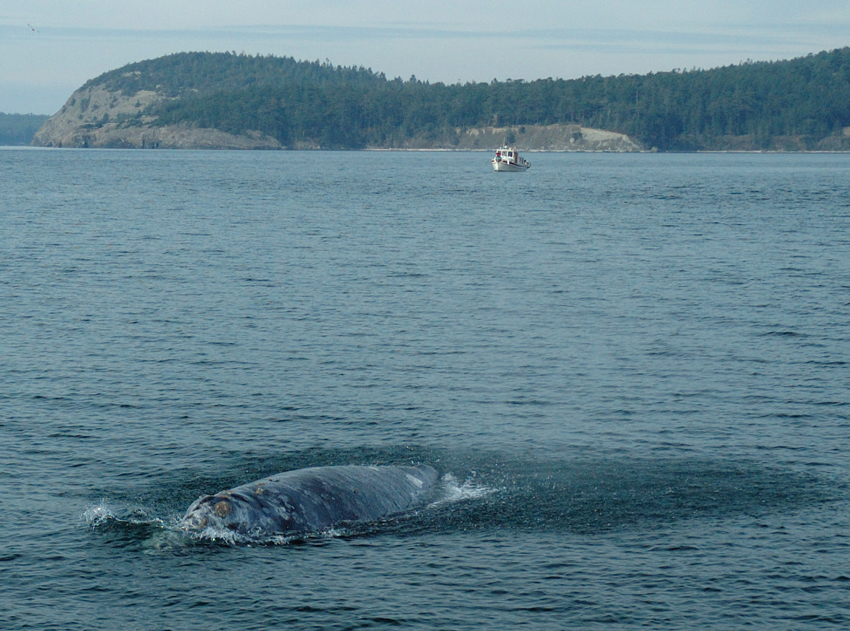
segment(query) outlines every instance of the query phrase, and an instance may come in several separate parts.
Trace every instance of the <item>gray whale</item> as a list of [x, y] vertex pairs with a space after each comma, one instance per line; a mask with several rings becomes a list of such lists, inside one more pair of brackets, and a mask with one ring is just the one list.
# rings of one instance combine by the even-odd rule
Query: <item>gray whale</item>
[[390, 466], [360, 466], [351, 465], [308, 468], [281, 473], [228, 490], [201, 497], [191, 504], [178, 527], [188, 531], [203, 531], [209, 528], [219, 531], [228, 531], [252, 538], [274, 535], [320, 531], [345, 522], [373, 521], [407, 511], [424, 503], [437, 481], [437, 471], [426, 465], [408, 467]]

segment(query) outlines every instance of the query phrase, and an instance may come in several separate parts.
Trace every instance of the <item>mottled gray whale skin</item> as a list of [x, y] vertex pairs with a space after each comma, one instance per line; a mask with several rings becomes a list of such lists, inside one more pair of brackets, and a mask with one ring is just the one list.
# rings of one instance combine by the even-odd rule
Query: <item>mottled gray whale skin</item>
[[210, 528], [220, 531], [228, 531], [252, 538], [265, 536], [319, 531], [346, 522], [372, 521], [402, 513], [420, 505], [426, 501], [437, 480], [437, 472], [427, 464], [409, 467], [391, 466], [362, 466], [351, 465], [308, 468], [281, 473], [212, 495], [203, 496], [191, 504], [179, 525], [183, 530], [202, 531]]

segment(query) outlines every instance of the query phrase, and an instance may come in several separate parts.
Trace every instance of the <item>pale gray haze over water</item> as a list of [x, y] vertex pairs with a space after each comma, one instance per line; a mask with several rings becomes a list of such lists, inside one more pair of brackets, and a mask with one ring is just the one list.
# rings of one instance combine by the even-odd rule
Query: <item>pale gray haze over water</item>
[[0, 0], [0, 112], [53, 114], [76, 88], [90, 78], [128, 63], [184, 51], [230, 51], [288, 56], [303, 60], [330, 60], [333, 64], [362, 66], [406, 79], [412, 75], [424, 80], [449, 83], [498, 79], [576, 78], [581, 76], [657, 72], [681, 68], [709, 68], [742, 62], [786, 59], [845, 46], [850, 22], [850, 4], [841, 0], [816, 0], [806, 3], [776, 0], [768, 5], [759, 0], [705, 2], [692, 0], [609, 1], [605, 2], [539, 0], [530, 4], [501, 0], [437, 1], [404, 3], [382, 0], [310, 1], [277, 0], [205, 1], [126, 0], [120, 3], [95, 0], [73, 2]]

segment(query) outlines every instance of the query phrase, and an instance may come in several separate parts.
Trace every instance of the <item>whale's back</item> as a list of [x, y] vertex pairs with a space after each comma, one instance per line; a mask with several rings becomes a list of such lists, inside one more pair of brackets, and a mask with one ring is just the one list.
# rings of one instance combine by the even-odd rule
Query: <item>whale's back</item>
[[202, 530], [208, 527], [251, 535], [317, 531], [345, 522], [372, 521], [399, 514], [422, 504], [430, 494], [437, 480], [437, 473], [431, 466], [423, 465], [409, 467], [349, 465], [300, 469], [281, 473], [209, 496], [203, 496], [190, 506], [181, 523], [185, 529]]

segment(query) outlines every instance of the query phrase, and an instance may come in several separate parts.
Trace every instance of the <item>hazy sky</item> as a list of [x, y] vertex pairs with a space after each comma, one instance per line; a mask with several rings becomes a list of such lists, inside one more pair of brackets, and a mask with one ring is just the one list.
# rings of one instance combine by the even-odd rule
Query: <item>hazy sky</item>
[[507, 0], [428, 0], [424, 2], [391, 2], [384, 0], [120, 0], [0, 0], [0, 112], [55, 114], [75, 89], [92, 77], [131, 62], [183, 51], [230, 51], [276, 55], [368, 67], [389, 76], [451, 83], [497, 79], [577, 78], [585, 75], [658, 72], [681, 68], [709, 68], [752, 60], [782, 60], [850, 45], [850, 2], [846, 0], [674, 0]]

